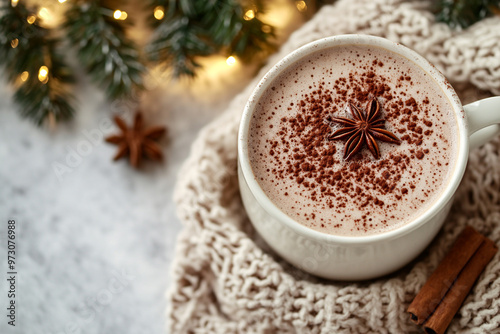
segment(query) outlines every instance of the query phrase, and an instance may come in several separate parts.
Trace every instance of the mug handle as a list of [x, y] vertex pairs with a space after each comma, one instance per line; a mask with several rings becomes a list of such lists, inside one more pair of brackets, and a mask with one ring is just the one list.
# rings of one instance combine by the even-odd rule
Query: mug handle
[[484, 144], [495, 137], [500, 133], [500, 96], [483, 99], [469, 104], [463, 107], [467, 116], [469, 128], [469, 136], [470, 140], [469, 145], [469, 149], [471, 150]]

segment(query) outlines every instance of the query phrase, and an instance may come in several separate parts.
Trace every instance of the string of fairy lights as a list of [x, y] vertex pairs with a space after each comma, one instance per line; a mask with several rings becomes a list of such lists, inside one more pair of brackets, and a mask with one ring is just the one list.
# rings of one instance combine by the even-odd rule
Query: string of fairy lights
[[[31, 25], [35, 23], [38, 18], [44, 20], [48, 20], [50, 17], [50, 12], [46, 7], [41, 7], [37, 14], [31, 14], [27, 16], [26, 21]], [[49, 70], [48, 66], [42, 65], [38, 71], [38, 79], [42, 84], [46, 84], [49, 80]], [[22, 82], [26, 82], [30, 77], [30, 73], [27, 71], [23, 71], [19, 76], [19, 80]], [[19, 45], [19, 38], [15, 38], [10, 41], [12, 49], [16, 49]], [[15, 8], [18, 4], [20, 0], [11, 0], [11, 6]], [[67, 0], [58, 0], [58, 2], [62, 4]]]
[[[306, 17], [311, 14], [315, 9], [315, 1], [274, 0], [266, 2], [266, 11], [261, 13], [258, 7], [251, 5], [244, 10], [242, 17], [244, 21], [251, 21], [257, 18], [265, 22], [260, 28], [262, 32], [266, 34], [289, 30], [289, 32], [294, 30], [293, 26], [297, 26], [304, 22]], [[70, 5], [86, 3], [81, 1], [63, 0], [59, 0], [48, 5], [45, 1], [33, 0], [29, 1], [29, 6], [26, 5], [25, 0], [10, 0], [11, 7], [14, 8], [21, 2], [28, 8], [37, 8], [32, 12], [28, 10], [25, 20], [30, 26], [35, 24], [46, 29], [56, 28], [64, 26], [66, 9], [63, 7], [69, 3]], [[34, 79], [34, 75], [42, 85], [47, 85], [51, 79], [55, 81], [51, 61], [45, 57], [46, 60], [36, 70], [32, 68], [17, 72], [18, 76], [14, 83], [20, 85]], [[104, 11], [110, 20], [125, 21], [129, 19], [129, 13], [123, 8], [110, 8]], [[151, 8], [153, 18], [158, 21], [164, 21], [166, 18], [167, 9], [161, 5]], [[222, 60], [228, 68], [231, 68], [240, 62], [239, 56], [235, 54], [228, 54]], [[14, 49], [18, 48], [21, 44], [24, 37], [21, 33], [10, 40], [10, 47]], [[49, 110], [47, 117], [53, 116]], [[41, 124], [40, 119], [36, 123]], [[265, 21], [260, 18], [266, 17]]]
[[[156, 6], [153, 10], [153, 17], [160, 22], [165, 16], [165, 6]], [[38, 76], [39, 80], [43, 83], [47, 83], [49, 70], [47, 66], [42, 66], [39, 71]], [[117, 9], [113, 13], [113, 18], [116, 20], [125, 20], [128, 18], [128, 14], [125, 10]], [[293, 2], [295, 6], [300, 13], [305, 13], [308, 9], [306, 1], [302, 0]], [[243, 18], [248, 21], [249, 21], [255, 18], [257, 13], [255, 9], [248, 9], [244, 14]], [[38, 16], [45, 20], [49, 19], [50, 13], [48, 9], [43, 7], [38, 10]], [[235, 65], [237, 61], [237, 56], [231, 55], [226, 58], [226, 63], [229, 67]], [[37, 20], [37, 15], [31, 14], [27, 19], [28, 24], [32, 24]], [[29, 76], [29, 72], [25, 71], [20, 76], [21, 81], [26, 81]], [[262, 30], [267, 33], [271, 32], [271, 27], [268, 25], [264, 25]], [[16, 48], [19, 42], [17, 38], [11, 41], [12, 48]], [[11, 4], [14, 8], [20, 0], [11, 0]], [[61, 4], [67, 2], [67, 0], [57, 0]]]

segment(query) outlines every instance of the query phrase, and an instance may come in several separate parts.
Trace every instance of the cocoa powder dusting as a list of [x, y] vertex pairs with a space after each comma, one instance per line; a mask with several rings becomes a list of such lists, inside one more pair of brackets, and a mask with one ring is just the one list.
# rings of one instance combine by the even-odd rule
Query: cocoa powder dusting
[[[429, 148], [437, 148], [434, 123], [429, 119], [439, 112], [427, 96], [411, 97], [403, 87], [410, 87], [415, 84], [411, 73], [402, 73], [397, 78], [399, 83], [379, 73], [381, 69], [391, 65], [391, 61], [375, 59], [354, 70], [348, 71], [333, 80], [319, 79], [307, 89], [290, 96], [282, 96], [276, 101], [283, 101], [276, 110], [276, 124], [268, 126], [274, 134], [272, 139], [265, 139], [265, 151], [274, 166], [267, 172], [280, 184], [289, 185], [280, 193], [287, 197], [299, 195], [317, 206], [317, 210], [328, 209], [335, 213], [342, 213], [344, 218], [354, 223], [352, 229], [359, 231], [379, 230], [395, 217], [392, 213], [400, 202], [412, 196], [423, 176], [422, 171], [418, 169], [418, 162], [428, 158]], [[349, 161], [342, 160], [342, 148], [345, 142], [333, 143], [326, 138], [339, 128], [329, 124], [325, 121], [326, 116], [347, 117], [346, 108], [349, 103], [363, 109], [369, 100], [377, 98], [381, 108], [381, 118], [386, 119], [385, 128], [395, 134], [403, 142], [411, 146], [406, 150], [394, 150], [386, 143], [381, 146], [379, 159], [374, 159], [366, 146]], [[335, 222], [326, 222], [322, 217], [319, 221], [315, 213], [306, 214], [298, 210], [297, 216], [304, 216], [308, 224], [324, 228], [327, 223], [330, 228], [341, 228], [346, 222], [343, 218]], [[354, 204], [363, 214], [353, 220], [345, 212], [345, 208]], [[385, 211], [387, 219], [374, 220], [369, 213], [376, 209]], [[328, 78], [331, 70], [324, 67], [324, 73], [315, 77]], [[350, 63], [358, 62], [355, 57], [343, 61]], [[316, 74], [322, 67], [315, 67]], [[424, 195], [429, 196], [429, 192], [425, 191]]]
[[[373, 206], [384, 207], [390, 205], [379, 199], [378, 195], [393, 194], [399, 198], [408, 195], [410, 185], [401, 184], [401, 173], [405, 170], [411, 159], [423, 159], [424, 155], [423, 151], [418, 151], [414, 156], [403, 153], [389, 154], [376, 161], [372, 161], [366, 151], [347, 164], [335, 157], [336, 147], [324, 139], [333, 130], [325, 122], [325, 116], [329, 114], [337, 115], [343, 112], [348, 102], [357, 106], [364, 105], [374, 96], [381, 102], [384, 117], [392, 122], [393, 130], [404, 134], [401, 139], [420, 146], [425, 139], [422, 127], [417, 124], [424, 124], [431, 128], [433, 122], [422, 120], [419, 111], [421, 107], [412, 96], [396, 103], [391, 102], [394, 98], [386, 78], [370, 70], [351, 72], [348, 76], [340, 78], [330, 85], [322, 82], [309, 93], [305, 94], [294, 104], [299, 109], [297, 114], [291, 117], [282, 117], [278, 140], [285, 149], [296, 145], [290, 158], [284, 165], [276, 155], [276, 161], [279, 167], [272, 172], [278, 179], [290, 176], [317, 202], [325, 200], [329, 207], [341, 207], [348, 202], [359, 203], [359, 209]], [[345, 164], [336, 173], [328, 167], [338, 164]], [[269, 155], [275, 155], [276, 141], [269, 150]], [[365, 186], [354, 186], [352, 179]], [[382, 62], [374, 61], [379, 68], [384, 66]], [[406, 76], [400, 79], [410, 81], [412, 77]], [[368, 222], [366, 216], [359, 222], [364, 223]]]

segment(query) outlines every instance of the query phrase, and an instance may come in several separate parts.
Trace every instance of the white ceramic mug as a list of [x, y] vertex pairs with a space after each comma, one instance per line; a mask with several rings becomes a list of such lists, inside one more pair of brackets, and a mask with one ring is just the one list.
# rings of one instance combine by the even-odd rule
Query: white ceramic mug
[[[251, 96], [245, 108], [239, 129], [238, 144], [238, 171], [240, 191], [247, 213], [255, 228], [266, 242], [282, 257], [297, 267], [315, 275], [329, 279], [348, 280], [363, 280], [385, 275], [398, 269], [408, 263], [424, 250], [439, 231], [450, 209], [453, 196], [464, 174], [470, 148], [482, 145], [500, 132], [500, 97], [485, 99], [462, 107], [457, 95], [446, 79], [431, 63], [415, 52], [401, 45], [382, 38], [364, 35], [340, 35], [319, 40], [306, 45], [288, 55], [272, 68], [262, 79]], [[287, 67], [313, 52], [335, 46], [357, 44], [378, 46], [407, 58], [412, 61], [426, 72], [438, 83], [454, 109], [458, 126], [458, 139], [457, 162], [452, 173], [449, 183], [440, 196], [428, 210], [406, 225], [384, 233], [364, 236], [340, 236], [327, 234], [316, 231], [302, 225], [281, 211], [266, 195], [260, 187], [252, 171], [248, 153], [249, 128], [251, 117], [261, 96], [269, 87], [271, 82]]]

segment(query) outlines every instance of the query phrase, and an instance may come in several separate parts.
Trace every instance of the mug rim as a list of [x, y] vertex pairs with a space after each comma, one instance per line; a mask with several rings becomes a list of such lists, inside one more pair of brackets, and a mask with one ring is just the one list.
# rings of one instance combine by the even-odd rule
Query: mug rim
[[[273, 66], [264, 76], [253, 91], [245, 106], [242, 116], [238, 133], [238, 159], [242, 174], [251, 192], [259, 204], [271, 216], [303, 236], [328, 243], [343, 244], [365, 244], [397, 238], [411, 232], [427, 222], [441, 210], [452, 198], [463, 176], [468, 158], [469, 144], [468, 127], [464, 110], [456, 92], [441, 72], [431, 63], [415, 51], [403, 45], [384, 38], [368, 35], [351, 34], [332, 36], [320, 39], [302, 46], [286, 56]], [[302, 225], [282, 211], [265, 193], [258, 183], [251, 167], [248, 152], [248, 136], [251, 117], [260, 98], [274, 80], [292, 64], [317, 51], [341, 45], [365, 45], [383, 48], [408, 59], [429, 74], [445, 94], [453, 108], [458, 131], [456, 138], [458, 144], [455, 165], [448, 180], [448, 184], [434, 203], [423, 213], [408, 223], [400, 227], [387, 231], [370, 235], [354, 236], [344, 236], [324, 233]]]

